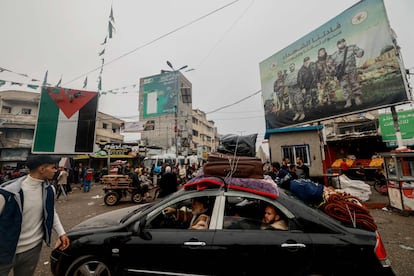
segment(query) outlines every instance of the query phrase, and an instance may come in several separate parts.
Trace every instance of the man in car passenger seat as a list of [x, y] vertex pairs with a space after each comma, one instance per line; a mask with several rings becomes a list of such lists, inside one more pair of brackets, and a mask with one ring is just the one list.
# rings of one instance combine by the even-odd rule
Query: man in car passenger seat
[[263, 218], [263, 222], [268, 224], [275, 229], [284, 230], [288, 230], [288, 227], [286, 223], [277, 213], [274, 206], [270, 205], [267, 205], [265, 209], [265, 213]]
[[191, 212], [177, 209], [170, 207], [165, 208], [164, 211], [165, 214], [176, 214], [176, 220], [179, 221], [186, 222], [190, 221], [189, 229], [208, 229], [210, 220], [210, 216], [205, 213], [208, 211], [207, 207], [207, 200], [204, 198], [193, 198]]

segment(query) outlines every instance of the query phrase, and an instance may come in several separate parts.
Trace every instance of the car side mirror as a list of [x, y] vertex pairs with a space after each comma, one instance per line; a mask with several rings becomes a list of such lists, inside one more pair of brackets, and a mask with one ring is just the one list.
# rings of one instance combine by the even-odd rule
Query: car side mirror
[[132, 234], [135, 235], [139, 235], [139, 233], [141, 229], [140, 225], [141, 223], [141, 221], [139, 220], [135, 222], [132, 228]]
[[147, 232], [144, 228], [145, 223], [139, 220], [135, 222], [132, 228], [132, 235], [134, 236], [138, 236], [145, 240], [149, 240], [152, 239], [152, 236], [148, 230]]

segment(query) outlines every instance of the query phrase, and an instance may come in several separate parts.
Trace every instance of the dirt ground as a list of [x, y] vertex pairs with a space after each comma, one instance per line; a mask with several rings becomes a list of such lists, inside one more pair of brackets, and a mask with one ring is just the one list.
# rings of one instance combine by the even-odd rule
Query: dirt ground
[[[393, 268], [397, 276], [409, 276], [414, 275], [414, 215], [404, 216], [397, 210], [392, 210], [384, 206], [388, 205], [388, 197], [380, 195], [374, 190], [369, 201], [366, 202], [377, 225]], [[64, 227], [67, 230], [86, 219], [108, 211], [133, 205], [128, 197], [121, 199], [120, 203], [115, 206], [106, 206], [103, 201], [103, 197], [104, 193], [100, 184], [92, 185], [92, 190], [88, 193], [84, 193], [80, 190], [78, 185], [73, 185], [73, 193], [69, 194], [66, 201], [62, 196], [56, 204], [56, 208], [58, 212]], [[36, 276], [51, 276], [50, 265], [49, 257], [51, 249], [44, 245], [42, 251], [36, 272]], [[54, 233], [52, 238], [53, 244], [56, 238]]]

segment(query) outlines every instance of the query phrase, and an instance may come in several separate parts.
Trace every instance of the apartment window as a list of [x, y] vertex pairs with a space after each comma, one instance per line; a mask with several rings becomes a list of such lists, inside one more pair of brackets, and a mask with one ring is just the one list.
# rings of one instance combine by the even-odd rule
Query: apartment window
[[108, 124], [107, 123], [103, 123], [102, 126], [103, 129], [108, 129]]
[[291, 163], [294, 164], [296, 163], [296, 159], [297, 157], [301, 157], [303, 161], [306, 165], [310, 166], [310, 152], [308, 143], [303, 145], [297, 145], [283, 146], [281, 147], [282, 151], [282, 154], [281, 159], [285, 157], [288, 157]]
[[28, 115], [32, 114], [31, 113], [31, 109], [26, 108], [22, 108], [21, 114]]
[[2, 114], [10, 114], [11, 112], [11, 107], [9, 106], [3, 106], [2, 109]]

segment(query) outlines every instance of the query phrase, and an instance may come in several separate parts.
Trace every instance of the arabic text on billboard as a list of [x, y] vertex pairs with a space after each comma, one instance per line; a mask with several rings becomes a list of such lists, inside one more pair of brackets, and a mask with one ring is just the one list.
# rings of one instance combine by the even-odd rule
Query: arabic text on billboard
[[372, 0], [359, 2], [325, 24], [260, 63], [261, 82], [265, 113], [266, 129], [274, 129], [290, 125], [312, 122], [392, 105], [408, 101], [406, 83], [402, 76], [403, 67], [399, 57], [386, 14], [384, 5], [382, 0]]

